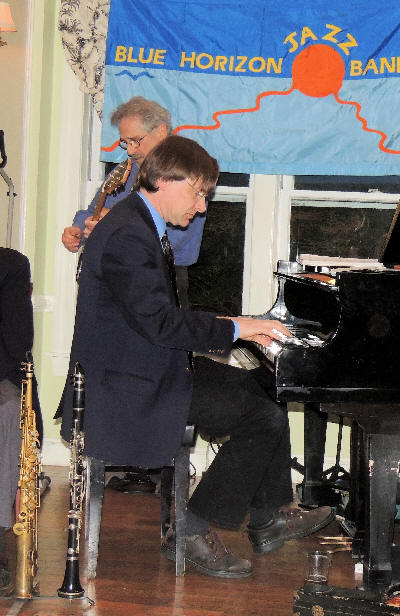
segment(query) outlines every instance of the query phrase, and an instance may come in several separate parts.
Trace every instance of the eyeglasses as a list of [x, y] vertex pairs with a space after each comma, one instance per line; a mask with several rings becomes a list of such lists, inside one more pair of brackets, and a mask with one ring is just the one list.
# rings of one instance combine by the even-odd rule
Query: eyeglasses
[[206, 199], [208, 195], [208, 194], [197, 190], [187, 179], [185, 179], [186, 183], [190, 186], [197, 196], [198, 199]]
[[134, 146], [139, 147], [142, 141], [147, 135], [147, 134], [142, 137], [137, 139], [133, 138], [128, 138], [125, 140], [120, 139], [119, 141], [119, 145], [123, 150], [127, 150], [128, 146]]

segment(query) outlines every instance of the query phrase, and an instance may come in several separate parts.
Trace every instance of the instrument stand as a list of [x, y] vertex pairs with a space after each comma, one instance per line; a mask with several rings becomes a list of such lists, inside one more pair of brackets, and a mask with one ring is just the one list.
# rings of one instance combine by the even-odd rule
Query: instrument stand
[[325, 481], [331, 485], [343, 490], [349, 491], [350, 473], [343, 468], [340, 464], [340, 460], [342, 439], [344, 418], [340, 415], [339, 420], [338, 435], [336, 455], [335, 464], [331, 467], [323, 472], [322, 475], [323, 481]]
[[[38, 595], [28, 598], [17, 598], [11, 594], [12, 595], [6, 596], [0, 596], [0, 600], [13, 600], [14, 602], [10, 608], [7, 613], [13, 616], [17, 616], [23, 608], [26, 602], [30, 601], [29, 602], [37, 600], [49, 600], [60, 599], [59, 595], [49, 596], [42, 596]], [[66, 616], [69, 614], [69, 609], [71, 605], [72, 601], [76, 601], [77, 599], [80, 601], [88, 601], [88, 607], [91, 607], [95, 605], [95, 601], [86, 596], [81, 597], [72, 599], [65, 599], [69, 602], [68, 605], [68, 612], [66, 612]]]
[[14, 185], [12, 180], [7, 174], [4, 169], [6, 165], [7, 161], [7, 156], [5, 151], [4, 132], [3, 130], [0, 130], [0, 175], [4, 180], [8, 187], [7, 197], [9, 197], [8, 214], [7, 222], [6, 239], [6, 247], [11, 248], [12, 232], [13, 219], [14, 203], [14, 199], [17, 195], [14, 191]]
[[[72, 601], [86, 601], [88, 602], [90, 607], [95, 605], [95, 601], [91, 599], [87, 596], [84, 596], [80, 597], [67, 599], [59, 597], [56, 598], [61, 599], [63, 599], [69, 601], [69, 605], [71, 605]], [[47, 598], [54, 598], [52, 597], [44, 597]]]
[[291, 467], [301, 473], [304, 477], [302, 482], [295, 487], [300, 501], [300, 507], [311, 508], [327, 505], [336, 507], [338, 515], [343, 515], [347, 503], [350, 486], [350, 473], [340, 465], [340, 460], [344, 420], [342, 416], [339, 417], [339, 425], [335, 464], [324, 471], [323, 466], [327, 421], [327, 414], [319, 412], [319, 405], [307, 404], [304, 410], [305, 454], [305, 462], [302, 466], [296, 458], [292, 459]]

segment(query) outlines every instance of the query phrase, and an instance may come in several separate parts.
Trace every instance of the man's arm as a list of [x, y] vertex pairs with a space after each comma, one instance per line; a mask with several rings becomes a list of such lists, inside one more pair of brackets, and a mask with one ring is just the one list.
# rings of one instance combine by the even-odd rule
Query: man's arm
[[85, 224], [83, 234], [85, 238], [86, 239], [87, 239], [93, 230], [96, 225], [110, 210], [109, 208], [103, 207], [100, 213], [99, 218], [95, 220], [92, 215], [85, 220]]
[[234, 322], [238, 324], [237, 334], [241, 338], [268, 345], [271, 339], [282, 340], [282, 336], [291, 337], [290, 331], [279, 322], [248, 317], [227, 317], [217, 318], [216, 314], [199, 311], [182, 311], [172, 303], [169, 280], [164, 277], [163, 256], [153, 232], [149, 234], [140, 224], [122, 226], [110, 237], [102, 257], [102, 271], [105, 280], [130, 326], [154, 344], [205, 353], [216, 352], [221, 355], [228, 354], [234, 339]]
[[62, 235], [62, 242], [65, 248], [71, 252], [77, 252], [83, 239], [83, 231], [85, 227], [85, 220], [89, 217], [93, 216], [94, 211], [101, 192], [101, 187], [100, 187], [92, 201], [86, 210], [81, 210], [77, 211], [74, 217], [72, 226], [65, 228]]
[[113, 300], [118, 306], [128, 326], [155, 345], [202, 353], [215, 352], [222, 356], [229, 354], [233, 340], [234, 325], [232, 321], [217, 319], [214, 313], [184, 310], [179, 309], [176, 305], [170, 280], [166, 273], [165, 258], [162, 251], [160, 241], [153, 230], [136, 219], [134, 224], [123, 225], [110, 236], [102, 254], [101, 267], [103, 280], [110, 290]]
[[[65, 228], [62, 237], [62, 242], [67, 249], [71, 252], [77, 252], [82, 242], [83, 237], [87, 239], [98, 221], [93, 219], [93, 214], [84, 219], [83, 230], [76, 224], [73, 226]], [[110, 211], [109, 208], [102, 208], [99, 220]], [[76, 213], [78, 214], [89, 211], [87, 210], [82, 210]], [[76, 219], [77, 215], [76, 215], [74, 220]]]
[[24, 255], [14, 255], [12, 261], [10, 259], [10, 268], [1, 290], [1, 321], [0, 332], [2, 345], [8, 355], [17, 361], [22, 361], [27, 351], [31, 350], [33, 342], [33, 310], [30, 295], [30, 268], [28, 259]]
[[[101, 194], [103, 183], [99, 188], [90, 204], [86, 210], [80, 210], [76, 212], [73, 221], [72, 226], [65, 228], [62, 237], [62, 242], [67, 249], [72, 252], [77, 252], [84, 238], [88, 237], [98, 221], [93, 221], [93, 215]], [[106, 207], [102, 208], [101, 218], [119, 201], [127, 196], [132, 188], [133, 182], [137, 172], [137, 166], [133, 165], [129, 176], [122, 190], [116, 194], [107, 195], [105, 202]], [[106, 179], [110, 176], [111, 172]]]
[[96, 193], [93, 199], [89, 205], [87, 209], [77, 211], [74, 217], [73, 221], [72, 226], [77, 227], [83, 231], [85, 224], [86, 218], [93, 216], [95, 208], [100, 196], [101, 192], [101, 186]]

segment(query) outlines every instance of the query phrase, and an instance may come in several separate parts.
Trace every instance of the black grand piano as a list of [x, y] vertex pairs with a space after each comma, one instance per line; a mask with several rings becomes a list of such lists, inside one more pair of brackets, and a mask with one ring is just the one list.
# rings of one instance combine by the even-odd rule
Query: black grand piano
[[304, 476], [301, 495], [302, 505], [311, 507], [327, 503], [320, 502], [327, 418], [331, 413], [351, 421], [350, 501], [346, 509], [344, 526], [353, 533], [353, 548], [363, 560], [363, 587], [381, 592], [400, 584], [400, 549], [392, 545], [396, 510], [396, 496], [400, 457], [400, 268], [400, 203], [390, 227], [380, 259], [345, 267], [331, 259], [322, 259], [320, 265], [294, 262], [279, 262], [276, 274], [279, 284], [277, 302], [263, 318], [281, 320], [291, 331], [294, 337], [266, 347], [250, 343], [239, 349], [251, 363], [253, 355], [264, 366], [263, 381], [272, 397], [279, 401], [296, 401], [304, 403]]

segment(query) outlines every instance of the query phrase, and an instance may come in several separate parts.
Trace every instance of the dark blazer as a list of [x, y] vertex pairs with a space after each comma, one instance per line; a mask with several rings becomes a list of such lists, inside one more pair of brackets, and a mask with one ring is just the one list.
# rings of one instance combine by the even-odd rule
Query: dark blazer
[[31, 350], [33, 342], [33, 310], [30, 295], [30, 267], [28, 258], [16, 250], [8, 248], [0, 248], [0, 380], [7, 378], [15, 384], [20, 385], [22, 376], [21, 369], [21, 362], [25, 360], [26, 352]]
[[[226, 355], [232, 346], [233, 324], [231, 320], [217, 319], [213, 313], [187, 311], [177, 307], [165, 259], [153, 220], [141, 197], [133, 193], [114, 207], [97, 225], [86, 243], [80, 280], [70, 366], [71, 373], [77, 360], [85, 371], [85, 396], [84, 426], [86, 454], [116, 463], [138, 466], [155, 467], [170, 463], [181, 442], [191, 400], [193, 375], [188, 360], [188, 351]], [[64, 393], [61, 435], [68, 441], [71, 436], [72, 386], [68, 384]]]
[[[33, 308], [31, 300], [30, 266], [28, 258], [18, 251], [8, 248], [0, 247], [0, 381], [7, 379], [20, 388], [23, 375], [21, 364], [26, 358], [26, 353], [32, 349], [34, 328], [33, 319]], [[43, 426], [40, 405], [38, 396], [36, 378], [33, 382], [33, 398], [32, 402], [36, 415], [36, 424], [41, 444], [43, 437]]]

